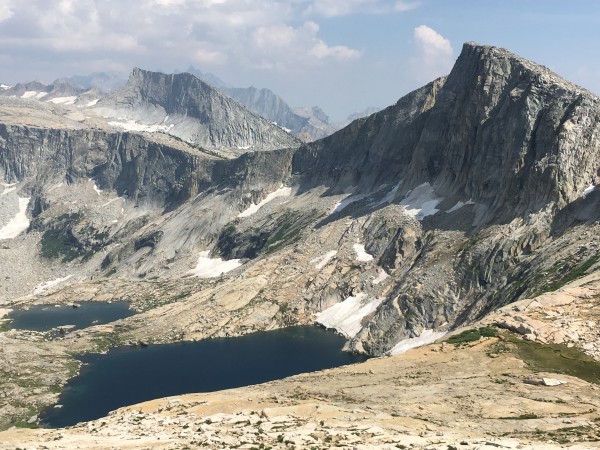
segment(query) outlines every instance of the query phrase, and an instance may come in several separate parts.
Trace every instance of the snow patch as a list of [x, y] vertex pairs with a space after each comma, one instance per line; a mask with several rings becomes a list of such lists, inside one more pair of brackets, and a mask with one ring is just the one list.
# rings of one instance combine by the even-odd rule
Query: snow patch
[[7, 194], [16, 190], [16, 187], [12, 186], [13, 187], [6, 187], [0, 194], [0, 196], [3, 196]]
[[8, 188], [10, 188], [17, 185], [17, 183], [9, 183], [11, 184], [3, 182], [1, 183], [0, 183], [3, 187]]
[[8, 239], [12, 239], [18, 236], [22, 232], [26, 230], [29, 226], [30, 222], [26, 215], [26, 211], [29, 203], [30, 198], [19, 198], [19, 211], [11, 221], [7, 223], [4, 227], [0, 229], [0, 240]]
[[310, 261], [311, 264], [315, 264], [316, 262], [315, 269], [320, 270], [326, 266], [337, 253], [337, 250], [333, 250], [328, 252], [325, 255], [318, 257], [315, 258]]
[[69, 96], [65, 97], [59, 97], [53, 98], [47, 101], [48, 102], [52, 102], [50, 103], [56, 104], [73, 105], [77, 99], [77, 97], [75, 96]]
[[361, 244], [358, 243], [353, 245], [353, 248], [357, 255], [357, 260], [360, 262], [368, 262], [373, 260], [374, 259], [372, 255], [366, 252], [365, 245]]
[[281, 197], [286, 197], [290, 196], [292, 192], [292, 188], [283, 186], [275, 191], [271, 193], [263, 200], [257, 204], [253, 204], [244, 211], [239, 213], [237, 217], [241, 218], [250, 216], [254, 214], [263, 206], [276, 198]]
[[220, 275], [231, 271], [242, 265], [239, 259], [236, 259], [225, 261], [220, 258], [213, 259], [209, 258], [210, 251], [202, 251], [199, 256], [197, 266], [193, 269], [187, 272], [189, 274], [201, 278], [211, 278], [220, 276]]
[[98, 103], [99, 99], [95, 99], [90, 101], [89, 101], [86, 106], [89, 107], [95, 106]]
[[243, 150], [247, 150], [251, 148], [251, 146], [249, 145], [245, 146], [237, 146], [238, 149]]
[[[125, 201], [125, 199], [121, 197], [116, 197], [118, 198], [114, 198], [99, 206], [101, 207], [105, 207], [116, 201], [120, 200]], [[124, 211], [123, 207], [121, 213], [125, 212]]]
[[378, 276], [375, 279], [374, 278], [372, 283], [375, 285], [377, 285], [389, 278], [389, 275], [385, 270], [381, 269], [380, 268]]
[[54, 280], [48, 281], [37, 286], [34, 290], [33, 294], [36, 295], [40, 294], [49, 289], [52, 287], [56, 286], [72, 278], [72, 275], [69, 275], [63, 278], [58, 278]]
[[21, 98], [26, 99], [34, 98], [39, 99], [47, 95], [47, 93], [46, 92], [30, 91], [26, 91], [21, 97]]
[[332, 328], [349, 338], [353, 338], [359, 333], [362, 328], [362, 322], [365, 317], [376, 311], [383, 299], [366, 300], [367, 296], [364, 292], [357, 295], [349, 297], [342, 302], [338, 303], [316, 315], [316, 322], [328, 328]]
[[426, 345], [434, 342], [442, 337], [447, 333], [443, 332], [436, 332], [431, 329], [426, 329], [421, 332], [420, 336], [413, 338], [406, 339], [399, 342], [388, 352], [392, 355], [396, 355], [407, 351], [411, 349]]
[[7, 90], [11, 88], [11, 86], [3, 84], [0, 84], [0, 89], [5, 90]]
[[330, 214], [336, 213], [341, 211], [346, 208], [346, 207], [352, 203], [359, 201], [365, 198], [367, 196], [364, 194], [358, 194], [356, 195], [351, 195], [336, 203], [332, 208], [330, 212]]
[[584, 190], [582, 194], [582, 198], [585, 199], [587, 195], [588, 195], [596, 189], [594, 188], [596, 188], [594, 184], [590, 184], [590, 186], [589, 186]]
[[394, 199], [400, 187], [402, 181], [401, 181], [391, 189], [376, 205], [377, 206], [387, 203], [391, 203]]
[[96, 184], [94, 180], [90, 178], [91, 179], [87, 180], [93, 183], [93, 187], [94, 191], [99, 195], [97, 196], [101, 196], [102, 190], [99, 189]]
[[471, 199], [466, 202], [459, 201], [451, 208], [446, 211], [446, 213], [451, 213], [458, 210], [464, 206], [470, 205], [474, 205], [475, 203]]
[[410, 191], [408, 195], [399, 203], [405, 207], [405, 212], [411, 216], [418, 220], [422, 220], [424, 217], [432, 215], [439, 211], [439, 209], [434, 208], [441, 202], [442, 198], [436, 196], [434, 189], [429, 183], [425, 183]]
[[167, 125], [169, 126], [161, 125], [147, 125], [141, 124], [132, 120], [126, 120], [124, 121], [109, 121], [108, 124], [117, 127], [122, 128], [128, 131], [141, 132], [167, 132], [175, 125]]

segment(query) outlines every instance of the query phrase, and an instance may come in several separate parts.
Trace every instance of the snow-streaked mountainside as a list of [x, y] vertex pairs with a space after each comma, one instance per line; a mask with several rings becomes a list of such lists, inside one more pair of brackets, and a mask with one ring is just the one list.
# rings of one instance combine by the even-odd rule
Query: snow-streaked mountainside
[[[325, 139], [301, 145], [287, 132], [252, 113], [190, 74], [166, 75], [136, 69], [123, 89], [101, 98], [92, 107], [55, 103], [32, 93], [38, 86], [20, 87], [2, 101], [0, 168], [5, 186], [0, 194], [8, 212], [0, 216], [7, 256], [2, 263], [15, 282], [5, 288], [4, 303], [32, 293], [38, 285], [70, 276], [53, 299], [75, 299], [83, 289], [103, 298], [155, 299], [142, 315], [145, 324], [129, 318], [127, 336], [156, 341], [171, 340], [175, 329], [182, 340], [230, 334], [318, 320], [346, 334], [350, 350], [380, 355], [447, 332], [498, 307], [557, 285], [574, 271], [595, 267], [598, 171], [600, 167], [598, 98], [541, 67], [502, 49], [469, 43], [465, 45], [451, 73], [401, 98], [396, 104], [356, 121]], [[25, 214], [30, 226], [13, 237], [14, 223], [24, 224], [21, 200], [29, 198]], [[205, 313], [206, 321], [199, 323], [193, 311]], [[153, 309], [167, 302], [169, 307], [160, 313]], [[159, 283], [171, 286], [159, 295]], [[154, 280], [140, 288], [139, 280]], [[210, 311], [202, 305], [212, 298]]]

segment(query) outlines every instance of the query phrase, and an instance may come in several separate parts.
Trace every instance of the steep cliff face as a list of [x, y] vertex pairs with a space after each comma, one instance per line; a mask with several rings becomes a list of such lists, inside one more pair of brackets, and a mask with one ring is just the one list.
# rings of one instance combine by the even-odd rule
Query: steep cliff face
[[164, 132], [205, 147], [227, 147], [235, 149], [240, 153], [247, 149], [266, 150], [296, 146], [298, 142], [288, 133], [247, 109], [194, 76], [186, 73], [168, 75], [160, 73], [134, 69], [125, 87], [99, 102], [95, 109], [99, 114], [113, 119], [112, 124], [126, 128], [134, 126]]
[[128, 197], [137, 204], [148, 204], [165, 205], [189, 198], [197, 189], [198, 184], [209, 178], [209, 169], [212, 157], [190, 147], [185, 150], [157, 142], [132, 133], [114, 133], [98, 130], [62, 130], [0, 124], [0, 163], [5, 179], [18, 181], [24, 185], [22, 189], [30, 191], [47, 187], [52, 183], [77, 183], [92, 177], [101, 189], [106, 189]]
[[303, 147], [296, 156], [294, 170], [298, 172], [311, 171], [314, 183], [327, 183], [339, 191], [353, 185], [364, 191], [372, 190], [380, 183], [402, 183], [397, 195], [402, 196], [408, 191], [428, 181], [439, 196], [454, 196], [486, 205], [486, 220], [505, 221], [524, 214], [541, 210], [550, 204], [559, 209], [577, 198], [595, 178], [600, 167], [599, 143], [600, 103], [596, 96], [560, 78], [546, 69], [502, 49], [466, 43], [448, 79], [441, 79], [404, 97], [397, 104], [361, 121], [357, 121], [329, 138]]

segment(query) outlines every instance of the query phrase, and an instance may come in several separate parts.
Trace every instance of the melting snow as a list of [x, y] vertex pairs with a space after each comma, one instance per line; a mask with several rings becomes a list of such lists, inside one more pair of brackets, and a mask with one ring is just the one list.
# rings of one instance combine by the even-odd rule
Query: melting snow
[[260, 208], [274, 199], [280, 197], [287, 197], [291, 195], [292, 191], [291, 187], [282, 187], [277, 190], [271, 193], [263, 200], [258, 204], [253, 204], [248, 208], [244, 211], [238, 214], [239, 218], [251, 216], [256, 213]]
[[0, 195], [1, 196], [3, 196], [7, 194], [16, 190], [16, 187], [12, 186], [7, 188], [5, 184], [5, 188]]
[[453, 207], [447, 210], [446, 213], [451, 213], [458, 210], [464, 206], [469, 205], [474, 205], [475, 203], [470, 199], [469, 201], [465, 202], [460, 201], [456, 203]]
[[328, 264], [331, 260], [337, 253], [336, 249], [328, 252], [325, 255], [315, 258], [310, 261], [311, 265], [316, 263], [315, 268], [318, 270], [320, 270]]
[[594, 184], [590, 184], [590, 186], [589, 186], [584, 190], [581, 197], [585, 199], [587, 195], [588, 195], [595, 190], [595, 186]]
[[36, 295], [41, 293], [45, 291], [50, 288], [60, 284], [65, 281], [69, 280], [72, 276], [73, 275], [69, 275], [63, 278], [57, 278], [57, 279], [46, 282], [39, 285], [35, 288], [33, 293]]
[[76, 96], [70, 96], [66, 97], [60, 97], [52, 98], [46, 102], [50, 102], [54, 104], [58, 104], [73, 105], [75, 102], [77, 98]]
[[389, 278], [389, 275], [385, 270], [381, 269], [380, 268], [378, 276], [374, 279], [373, 280], [373, 284], [375, 285], [379, 284]]
[[348, 338], [352, 338], [356, 336], [362, 328], [362, 320], [371, 313], [375, 312], [379, 305], [382, 303], [383, 299], [365, 300], [367, 296], [364, 292], [357, 295], [349, 297], [342, 302], [338, 303], [316, 315], [316, 322], [328, 328], [332, 328], [343, 334]]
[[346, 208], [346, 207], [352, 203], [359, 201], [365, 198], [367, 196], [364, 194], [359, 194], [355, 195], [351, 195], [336, 203], [331, 210], [330, 213], [331, 214], [341, 211]]
[[374, 260], [373, 256], [366, 252], [365, 246], [362, 244], [358, 244], [358, 243], [353, 245], [353, 248], [357, 255], [357, 260], [361, 262], [368, 262]]
[[[104, 207], [109, 205], [114, 202], [120, 200], [125, 201], [125, 199], [121, 197], [116, 197], [118, 198], [114, 198], [101, 205], [100, 206], [100, 207]], [[124, 211], [123, 207], [121, 213], [125, 212]]]
[[30, 222], [26, 215], [27, 206], [28, 206], [30, 198], [19, 198], [19, 211], [11, 221], [2, 228], [0, 230], [0, 240], [8, 239], [12, 239], [18, 236], [22, 232], [26, 230], [29, 226]]
[[217, 277], [224, 273], [230, 272], [241, 265], [240, 260], [236, 259], [225, 261], [220, 258], [214, 259], [209, 258], [210, 251], [204, 251], [200, 253], [197, 265], [194, 269], [191, 270], [187, 273], [200, 278], [210, 278]]
[[102, 190], [99, 189], [96, 184], [94, 180], [90, 178], [88, 181], [93, 182], [93, 187], [94, 191], [99, 195], [97, 196], [101, 196]]
[[394, 199], [401, 184], [401, 181], [391, 189], [377, 204], [377, 205], [381, 205], [385, 203], [391, 203]]
[[442, 337], [447, 333], [443, 332], [436, 332], [430, 329], [426, 329], [422, 331], [419, 337], [411, 338], [403, 340], [399, 342], [390, 350], [390, 354], [393, 355], [403, 353], [411, 349], [426, 345], [434, 342]]
[[27, 91], [20, 97], [25, 99], [34, 98], [39, 99], [42, 97], [46, 96], [48, 94], [45, 92], [31, 91]]
[[175, 125], [167, 125], [169, 126], [161, 125], [146, 125], [138, 123], [133, 120], [127, 120], [125, 121], [112, 121], [108, 122], [109, 125], [122, 128], [128, 131], [143, 132], [167, 132]]
[[429, 183], [425, 183], [410, 191], [409, 193], [400, 204], [404, 206], [407, 214], [418, 220], [422, 220], [424, 217], [432, 215], [438, 212], [440, 210], [435, 208], [442, 199], [436, 196], [435, 192]]

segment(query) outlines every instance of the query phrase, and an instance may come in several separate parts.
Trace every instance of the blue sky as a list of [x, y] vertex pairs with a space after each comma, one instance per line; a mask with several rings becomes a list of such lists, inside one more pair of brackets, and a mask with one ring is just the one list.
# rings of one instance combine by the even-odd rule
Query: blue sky
[[192, 65], [205, 72], [211, 72], [234, 86], [269, 87], [293, 106], [319, 105], [336, 120], [369, 106], [387, 106], [409, 91], [450, 70], [465, 41], [501, 46], [551, 68], [566, 78], [600, 94], [600, 0], [504, 0], [500, 1], [470, 0], [78, 0], [0, 0], [0, 82], [9, 84], [37, 79], [48, 83], [59, 77], [108, 70], [126, 76], [133, 66], [169, 72]]

